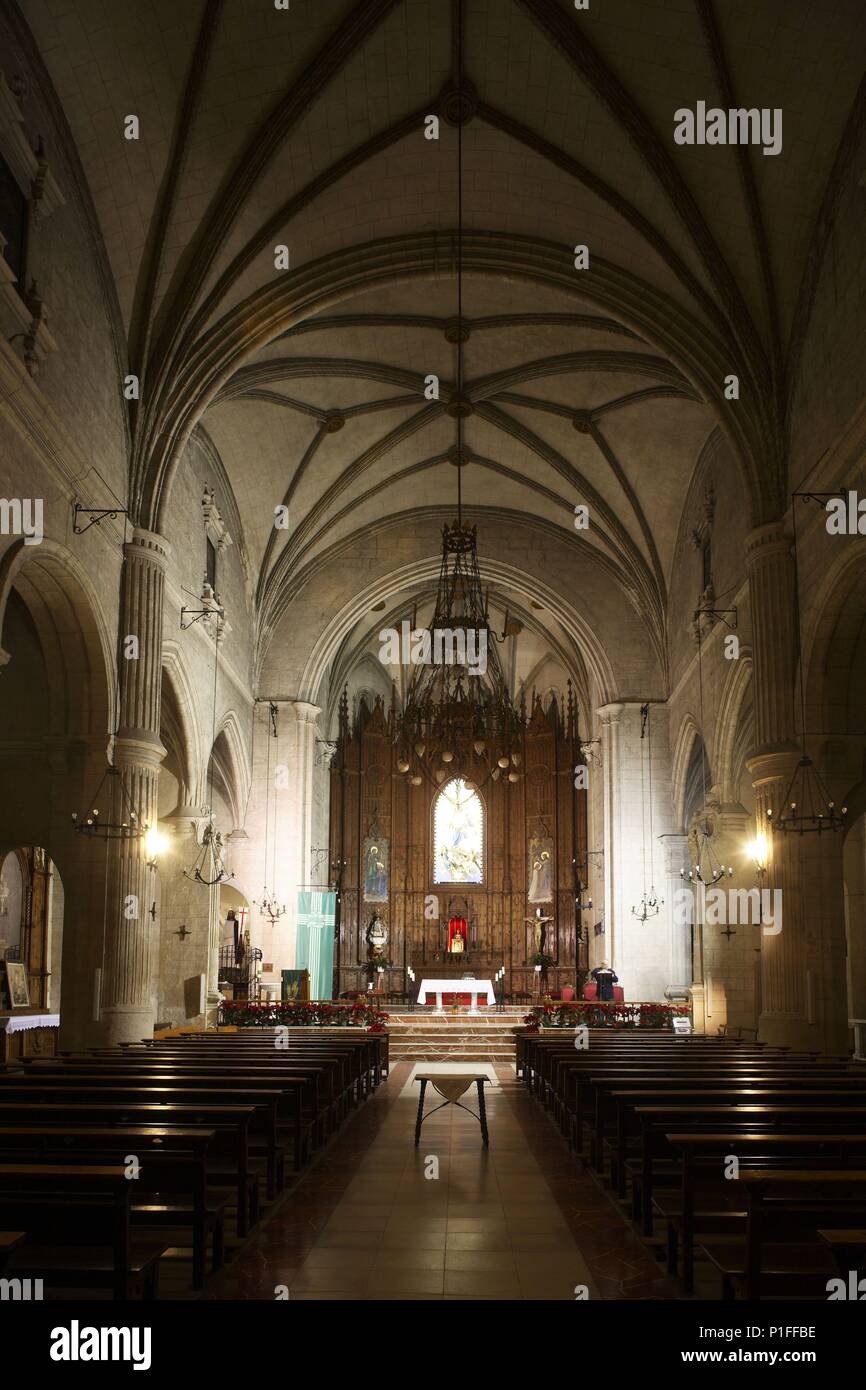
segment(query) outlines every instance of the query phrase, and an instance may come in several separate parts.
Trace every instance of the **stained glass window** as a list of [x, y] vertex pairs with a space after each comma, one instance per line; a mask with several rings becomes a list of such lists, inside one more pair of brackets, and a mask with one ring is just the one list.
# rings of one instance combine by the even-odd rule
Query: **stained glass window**
[[483, 878], [484, 819], [482, 803], [477, 793], [466, 786], [464, 780], [456, 777], [444, 787], [437, 798], [434, 815], [434, 883], [481, 883]]

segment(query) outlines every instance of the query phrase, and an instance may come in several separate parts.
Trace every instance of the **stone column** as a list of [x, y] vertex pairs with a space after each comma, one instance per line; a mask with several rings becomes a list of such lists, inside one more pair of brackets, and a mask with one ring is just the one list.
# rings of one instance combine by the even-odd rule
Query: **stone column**
[[664, 857], [664, 885], [665, 907], [670, 923], [670, 950], [669, 985], [665, 992], [667, 997], [687, 997], [692, 980], [692, 925], [684, 912], [677, 912], [677, 895], [683, 891], [682, 870], [688, 871], [691, 865], [687, 834], [681, 833], [669, 833], [660, 836]]
[[[259, 752], [257, 785], [262, 789], [261, 804], [269, 796], [269, 836], [276, 850], [269, 849], [267, 862], [274, 862], [274, 883], [267, 885], [287, 911], [272, 928], [266, 926], [264, 930], [271, 944], [265, 950], [274, 967], [275, 979], [279, 982], [281, 968], [294, 968], [296, 959], [297, 895], [300, 888], [310, 883], [313, 816], [313, 786], [316, 727], [319, 707], [300, 701], [279, 701], [277, 705], [277, 739], [271, 742], [271, 783], [268, 787], [266, 753]], [[265, 813], [260, 810], [256, 825], [264, 837]], [[263, 702], [261, 720], [268, 721], [267, 703]]]
[[724, 893], [724, 913], [707, 911], [708, 920], [703, 927], [703, 957], [707, 1031], [714, 1034], [724, 1024], [731, 1031], [741, 1026], [753, 1027], [755, 1023], [755, 971], [760, 945], [760, 928], [757, 918], [752, 922], [752, 905], [743, 913], [740, 898], [732, 896], [732, 890], [749, 890], [755, 885], [750, 863], [744, 859], [744, 845], [750, 837], [751, 817], [738, 802], [724, 805], [709, 804], [704, 817], [711, 827], [711, 846], [719, 864], [734, 869], [733, 877], [726, 875], [714, 886]]
[[848, 952], [848, 994], [850, 1019], [862, 1021], [854, 1031], [858, 1054], [866, 1061], [866, 816], [861, 815], [847, 835], [844, 848], [845, 884], [845, 906]]
[[161, 823], [161, 831], [170, 838], [170, 850], [160, 867], [162, 883], [159, 948], [159, 1019], [174, 1026], [197, 1024], [204, 1021], [200, 1009], [200, 981], [203, 973], [208, 977], [208, 990], [211, 985], [210, 954], [210, 922], [212, 897], [220, 890], [199, 883], [184, 872], [195, 863], [201, 851], [201, 834], [206, 821], [202, 816], [202, 807], [190, 803], [182, 805]]
[[320, 708], [314, 705], [298, 701], [292, 706], [295, 720], [295, 803], [298, 815], [297, 821], [298, 837], [298, 886], [307, 885], [311, 882], [311, 851], [313, 843], [314, 777], [317, 724]]
[[[619, 806], [619, 779], [620, 767], [619, 744], [619, 726], [623, 708], [622, 704], [608, 704], [596, 710], [601, 723], [602, 763], [604, 782], [604, 914], [605, 934], [602, 954], [618, 974], [619, 960], [619, 930], [621, 918], [621, 844]], [[591, 960], [590, 967], [599, 962]]]
[[[120, 616], [120, 718], [114, 753], [128, 804], [143, 822], [156, 823], [158, 770], [166, 751], [159, 739], [164, 586], [169, 547], [163, 537], [137, 528], [125, 549]], [[146, 858], [142, 839], [110, 841], [101, 991], [100, 1021], [105, 1042], [135, 1041], [152, 1034], [153, 1012], [150, 985], [153, 924], [147, 910], [149, 905]], [[137, 637], [138, 656], [125, 658], [124, 638]]]
[[746, 542], [753, 634], [756, 754], [747, 762], [756, 792], [756, 829], [768, 837], [770, 858], [765, 885], [782, 893], [782, 930], [772, 935], [765, 930], [762, 938], [760, 1038], [766, 1042], [835, 1053], [847, 1050], [847, 1033], [842, 853], [842, 833], [802, 834], [774, 830], [799, 756], [794, 718], [796, 679], [794, 659], [794, 578], [791, 542], [779, 522], [755, 529]]

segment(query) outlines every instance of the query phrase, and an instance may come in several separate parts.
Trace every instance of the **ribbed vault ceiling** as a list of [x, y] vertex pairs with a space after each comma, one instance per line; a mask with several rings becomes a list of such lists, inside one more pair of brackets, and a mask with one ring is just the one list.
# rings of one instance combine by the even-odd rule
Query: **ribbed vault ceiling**
[[[295, 0], [286, 12], [263, 0], [76, 3], [60, 18], [35, 0], [22, 7], [65, 106], [97, 208], [143, 398], [133, 421], [132, 493], [139, 521], [158, 529], [171, 500], [171, 476], [196, 428], [217, 448], [236, 494], [265, 632], [310, 576], [384, 529], [424, 531], [428, 559], [455, 492], [456, 405], [464, 411], [463, 501], [483, 530], [485, 512], [590, 552], [601, 584], [618, 584], [663, 651], [668, 586], [682, 504], [701, 449], [717, 425], [728, 434], [756, 521], [773, 515], [782, 499], [789, 400], [841, 175], [863, 115], [860, 0], [836, 0], [832, 17], [808, 0], [743, 5], [726, 0], [618, 0], [577, 12], [570, 0], [463, 0], [438, 0]], [[673, 141], [673, 110], [699, 102], [784, 109], [784, 156], [739, 147], [679, 147]], [[455, 402], [457, 128], [445, 118], [459, 77], [471, 108], [463, 127], [464, 400]], [[591, 505], [590, 532], [574, 532], [575, 504]], [[139, 114], [143, 138], [122, 140], [123, 117]], [[723, 400], [723, 377], [740, 375], [741, 402]], [[424, 115], [443, 115], [439, 141], [424, 140]], [[574, 244], [589, 245], [591, 270], [573, 270]], [[424, 401], [423, 377], [441, 377], [440, 401]], [[289, 531], [273, 531], [273, 506], [289, 505]], [[273, 247], [288, 244], [292, 269], [275, 271]]]

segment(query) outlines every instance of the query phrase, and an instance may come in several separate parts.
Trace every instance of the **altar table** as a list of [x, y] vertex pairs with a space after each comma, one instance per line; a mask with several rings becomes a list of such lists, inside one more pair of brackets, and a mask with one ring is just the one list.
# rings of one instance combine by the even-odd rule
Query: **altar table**
[[477, 1013], [477, 1004], [479, 995], [485, 995], [487, 1005], [494, 1005], [496, 1001], [492, 980], [465, 980], [453, 979], [422, 979], [417, 1002], [425, 1005], [428, 995], [436, 995], [437, 1013], [443, 1013], [442, 998], [443, 994], [469, 994], [471, 1001], [471, 1012]]

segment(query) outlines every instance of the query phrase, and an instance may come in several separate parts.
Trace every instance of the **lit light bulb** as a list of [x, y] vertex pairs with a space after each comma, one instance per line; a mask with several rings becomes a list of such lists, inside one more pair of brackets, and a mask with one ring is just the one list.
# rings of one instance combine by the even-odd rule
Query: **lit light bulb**
[[148, 862], [155, 862], [160, 854], [164, 853], [168, 846], [168, 842], [166, 838], [159, 830], [156, 825], [148, 829], [144, 838], [144, 848]]

